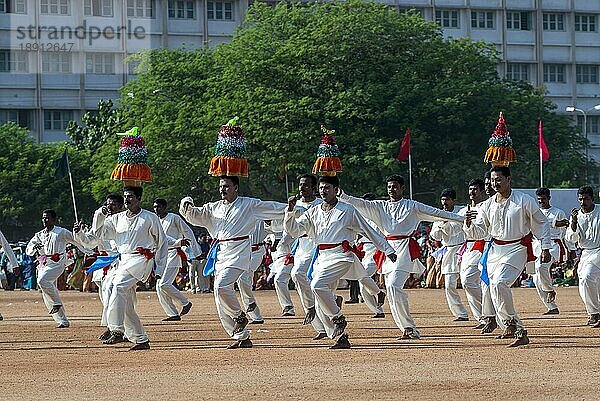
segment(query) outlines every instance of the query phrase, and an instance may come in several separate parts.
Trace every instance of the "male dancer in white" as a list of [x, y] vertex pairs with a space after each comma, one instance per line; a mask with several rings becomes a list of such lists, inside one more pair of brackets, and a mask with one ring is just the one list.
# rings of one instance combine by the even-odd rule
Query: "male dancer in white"
[[[304, 325], [311, 324], [316, 333], [312, 340], [318, 340], [326, 338], [327, 334], [325, 328], [316, 313], [315, 302], [315, 298], [311, 288], [308, 273], [316, 245], [312, 239], [304, 235], [296, 237], [295, 252], [293, 256], [293, 267], [291, 271], [291, 276], [298, 294], [305, 313]], [[308, 174], [304, 174], [299, 177], [298, 187], [300, 199], [297, 198], [295, 214], [298, 217], [307, 210], [323, 203], [322, 199], [315, 196], [317, 189], [317, 179], [314, 175]], [[291, 315], [290, 311], [284, 309], [283, 315]], [[341, 303], [342, 299], [336, 298], [336, 302]]]
[[[19, 264], [15, 254], [14, 253], [7, 240], [0, 230], [0, 248], [8, 258], [7, 272], [12, 272], [14, 268], [19, 266]], [[3, 317], [0, 313], [0, 321], [3, 321]]]
[[511, 286], [524, 269], [526, 261], [534, 261], [531, 232], [542, 242], [542, 262], [547, 263], [550, 259], [549, 223], [533, 198], [520, 192], [511, 190], [511, 173], [508, 167], [495, 166], [491, 170], [491, 182], [497, 194], [485, 201], [479, 207], [474, 222], [472, 213], [467, 210], [464, 226], [465, 233], [472, 238], [483, 239], [490, 235], [492, 239], [488, 249], [487, 269], [492, 299], [498, 315], [506, 327], [500, 338], [516, 338], [510, 347], [525, 345], [529, 343], [527, 333], [514, 307]]
[[[163, 321], [180, 321], [182, 316], [188, 314], [193, 304], [173, 285], [173, 283], [183, 263], [184, 259], [187, 260], [187, 256], [180, 246], [185, 246], [190, 247], [193, 258], [200, 256], [202, 252], [198, 243], [192, 230], [179, 215], [168, 212], [168, 206], [167, 201], [163, 198], [156, 198], [153, 203], [153, 207], [154, 211], [159, 218], [166, 236], [175, 239], [179, 239], [179, 243], [169, 247], [166, 266], [162, 270], [158, 269], [155, 272], [156, 280], [156, 289], [159, 301], [167, 316]], [[176, 308], [173, 300], [177, 300], [183, 306], [180, 314]]]
[[[214, 263], [215, 278], [214, 285], [214, 293], [217, 310], [222, 324], [228, 335], [236, 341], [227, 348], [252, 348], [249, 332], [246, 328], [249, 320], [241, 309], [234, 290], [234, 284], [243, 273], [250, 268], [251, 258], [251, 244], [249, 240], [250, 234], [254, 231], [256, 223], [261, 220], [273, 220], [281, 217], [284, 212], [286, 204], [270, 201], [263, 201], [258, 199], [238, 196], [239, 186], [239, 178], [234, 176], [220, 177], [219, 190], [222, 200], [215, 202], [208, 203], [200, 207], [194, 207], [192, 197], [187, 197], [181, 200], [180, 209], [180, 214], [191, 224], [205, 227], [217, 242], [213, 246], [212, 252], [207, 263]], [[215, 249], [217, 253], [215, 262]]]
[[565, 234], [565, 239], [573, 243], [577, 243], [582, 250], [578, 267], [579, 285], [579, 292], [589, 317], [587, 324], [596, 327], [600, 327], [600, 208], [594, 202], [594, 191], [592, 187], [588, 186], [584, 186], [578, 189], [578, 200], [580, 205], [580, 209], [573, 209], [571, 213], [570, 223]]
[[[456, 321], [469, 321], [467, 311], [461, 300], [457, 287], [460, 274], [460, 265], [458, 259], [457, 253], [465, 242], [466, 238], [462, 230], [462, 223], [448, 221], [442, 222], [433, 222], [430, 234], [433, 239], [443, 242], [441, 243], [447, 248], [441, 262], [441, 270], [445, 277], [445, 294], [449, 308]], [[442, 209], [449, 212], [455, 212], [456, 194], [456, 190], [447, 188], [442, 191], [440, 196]]]
[[264, 324], [264, 319], [261, 313], [252, 289], [254, 274], [260, 265], [266, 253], [265, 242], [266, 233], [265, 228], [265, 222], [261, 220], [257, 222], [254, 230], [249, 239], [251, 246], [251, 256], [249, 269], [244, 271], [240, 276], [237, 281], [238, 286], [242, 303], [247, 314], [250, 319], [249, 324]]
[[546, 217], [550, 225], [549, 233], [552, 242], [550, 252], [552, 258], [550, 262], [546, 263], [542, 263], [540, 257], [540, 242], [536, 240], [534, 243], [534, 253], [537, 257], [535, 264], [534, 284], [542, 302], [547, 309], [542, 315], [550, 315], [559, 314], [559, 310], [555, 301], [556, 293], [552, 285], [552, 281], [550, 273], [550, 269], [553, 263], [557, 264], [566, 261], [570, 255], [563, 242], [564, 235], [569, 222], [564, 211], [550, 205], [551, 194], [549, 188], [538, 188], [536, 191], [536, 196], [542, 212]]
[[66, 315], [64, 309], [56, 284], [57, 279], [65, 271], [66, 257], [66, 244], [69, 243], [78, 246], [71, 232], [65, 229], [55, 225], [57, 217], [56, 211], [49, 209], [42, 212], [42, 223], [45, 227], [44, 230], [37, 232], [29, 242], [26, 249], [26, 254], [30, 256], [34, 256], [38, 253], [38, 265], [37, 269], [38, 285], [41, 290], [44, 302], [49, 311], [49, 313], [58, 324], [57, 328], [67, 328], [70, 324]]
[[295, 237], [299, 237], [305, 234], [316, 242], [318, 252], [312, 273], [311, 288], [315, 296], [316, 313], [325, 327], [328, 337], [337, 340], [332, 349], [350, 349], [348, 335], [345, 331], [347, 323], [345, 318], [336, 302], [335, 290], [340, 279], [345, 278], [357, 280], [366, 276], [366, 272], [356, 255], [360, 252], [353, 243], [357, 234], [363, 235], [373, 242], [377, 248], [383, 250], [393, 262], [397, 259], [394, 250], [378, 231], [372, 228], [354, 207], [346, 203], [338, 201], [339, 180], [338, 176], [324, 176], [319, 178], [319, 192], [324, 203], [309, 209], [299, 217], [295, 217], [294, 209], [297, 202], [297, 197], [290, 197], [284, 223], [286, 232]]
[[464, 217], [411, 200], [403, 199], [404, 183], [404, 178], [398, 175], [392, 175], [387, 178], [387, 189], [389, 200], [380, 200], [368, 201], [342, 193], [339, 199], [355, 206], [361, 214], [373, 222], [386, 237], [398, 255], [398, 262], [376, 256], [382, 268], [386, 285], [388, 300], [394, 321], [403, 333], [401, 339], [420, 339], [420, 334], [409, 311], [408, 297], [404, 289], [404, 285], [411, 273], [421, 274], [426, 270], [419, 259], [420, 255], [420, 248], [415, 239], [411, 236], [421, 221], [443, 221], [448, 220], [462, 222]]
[[[479, 268], [479, 261], [485, 246], [485, 240], [475, 240], [465, 235], [466, 239], [464, 246], [463, 244], [460, 266], [460, 276], [462, 285], [465, 290], [468, 303], [472, 312], [473, 316], [479, 323], [474, 329], [477, 330], [483, 329], [486, 325], [487, 321], [482, 311], [482, 289], [481, 272]], [[468, 191], [470, 200], [469, 207], [466, 206], [458, 211], [459, 215], [464, 216], [468, 210], [476, 211], [478, 206], [482, 202], [482, 198], [484, 191], [484, 181], [480, 179], [474, 179], [469, 182]], [[495, 312], [491, 317], [495, 323]], [[491, 303], [491, 296], [488, 301]], [[491, 308], [493, 311], [493, 304]]]
[[[97, 248], [101, 256], [117, 256], [118, 252], [114, 241], [106, 241], [100, 240], [93, 234], [98, 230], [100, 215], [111, 215], [122, 211], [124, 200], [122, 196], [118, 194], [109, 194], [106, 198], [104, 205], [95, 211], [90, 230], [86, 232], [79, 232], [82, 228], [82, 223], [76, 223], [77, 231], [74, 237], [84, 247], [91, 249]], [[108, 323], [107, 319], [108, 313], [108, 303], [112, 289], [112, 279], [118, 263], [118, 258], [113, 263], [103, 268], [96, 270], [92, 274], [92, 279], [99, 289], [99, 297], [103, 306], [101, 320], [101, 326], [107, 328], [97, 339], [104, 341], [111, 337], [111, 332], [108, 328]]]
[[[103, 344], [116, 344], [124, 341], [124, 335], [127, 334], [127, 339], [135, 343], [129, 350], [145, 350], [150, 348], [148, 337], [135, 310], [136, 297], [135, 288], [138, 281], [146, 282], [155, 263], [157, 271], [161, 271], [166, 267], [168, 252], [168, 242], [160, 221], [157, 215], [147, 210], [142, 209], [140, 205], [143, 192], [141, 187], [124, 187], [124, 196], [126, 211], [108, 216], [102, 214], [98, 216], [98, 226], [94, 234], [101, 240], [114, 240], [121, 259], [112, 281], [112, 290], [108, 307], [108, 326], [111, 331], [111, 335]], [[80, 237], [78, 226], [75, 227], [76, 237]]]
[[[482, 296], [482, 313], [485, 324], [481, 330], [481, 334], [489, 334], [496, 330], [500, 324], [502, 329], [504, 329], [503, 324], [497, 317], [497, 314], [493, 303], [489, 285], [483, 280], [481, 280]], [[496, 192], [491, 183], [491, 174], [490, 170], [487, 170], [484, 176], [484, 184], [485, 192], [488, 198], [495, 196]], [[465, 217], [468, 210], [471, 211], [473, 220], [475, 217], [477, 212], [476, 208], [472, 208], [469, 204], [464, 212]], [[487, 242], [491, 241], [491, 237], [488, 235], [485, 240], [474, 240], [477, 241], [483, 241], [484, 246], [481, 250], [482, 255], [483, 253]], [[480, 280], [481, 278], [482, 266], [478, 263], [478, 268], [480, 272]], [[479, 242], [477, 247], [481, 247], [481, 242]], [[470, 238], [468, 233], [466, 237]]]

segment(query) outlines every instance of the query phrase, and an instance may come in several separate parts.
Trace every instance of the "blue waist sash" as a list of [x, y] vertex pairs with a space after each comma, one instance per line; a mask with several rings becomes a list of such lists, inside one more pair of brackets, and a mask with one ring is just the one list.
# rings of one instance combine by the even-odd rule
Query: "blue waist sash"
[[120, 254], [115, 254], [117, 255], [99, 256], [97, 258], [92, 265], [91, 264], [85, 272], [86, 274], [90, 274], [97, 270], [102, 269], [108, 266], [109, 266], [116, 260], [120, 257]]

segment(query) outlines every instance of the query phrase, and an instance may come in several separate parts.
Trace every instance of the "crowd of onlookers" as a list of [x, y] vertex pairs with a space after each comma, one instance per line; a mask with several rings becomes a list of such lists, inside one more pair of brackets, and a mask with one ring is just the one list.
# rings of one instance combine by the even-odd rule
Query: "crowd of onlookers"
[[[440, 261], [434, 257], [436, 251], [441, 247], [441, 243], [430, 238], [429, 233], [431, 228], [430, 224], [421, 224], [414, 234], [421, 248], [421, 260], [427, 268], [426, 272], [420, 277], [411, 276], [406, 284], [406, 288], [444, 288], [444, 276], [441, 272]], [[0, 250], [0, 287], [6, 290], [31, 290], [37, 288], [36, 273], [37, 260], [25, 254], [26, 243], [20, 242], [12, 246], [20, 266], [11, 272], [7, 269], [8, 259]], [[209, 234], [204, 232], [199, 235], [197, 239], [203, 252], [201, 256], [197, 258], [188, 257], [176, 278], [175, 285], [181, 290], [188, 290], [193, 293], [211, 293], [213, 277], [206, 277], [202, 274], [212, 240]], [[86, 255], [75, 247], [69, 246], [67, 256], [68, 261], [66, 271], [58, 280], [57, 285], [59, 290], [73, 289], [88, 292], [95, 292], [97, 289], [90, 276], [85, 274], [85, 269], [92, 264], [95, 259], [95, 255]], [[270, 250], [274, 252], [277, 241], [270, 235], [265, 241], [267, 251], [262, 263], [254, 276], [255, 290], [274, 290], [274, 283], [269, 267], [272, 262]], [[577, 285], [576, 269], [571, 263], [554, 266], [551, 273], [555, 285]], [[515, 286], [534, 287], [533, 281], [529, 275], [524, 272], [520, 279], [516, 281]], [[155, 280], [152, 274], [150, 278], [146, 283], [139, 283], [138, 290], [154, 290]], [[378, 274], [376, 282], [383, 286], [383, 277]], [[342, 282], [341, 286], [346, 288], [346, 283]], [[294, 286], [292, 281], [289, 286]]]
[[0, 282], [1, 288], [8, 290], [21, 289], [26, 290], [37, 289], [36, 270], [36, 261], [31, 257], [25, 254], [26, 243], [21, 242], [16, 244], [11, 244], [11, 246], [19, 264], [19, 266], [11, 271], [7, 268], [8, 264], [8, 257], [0, 250]]

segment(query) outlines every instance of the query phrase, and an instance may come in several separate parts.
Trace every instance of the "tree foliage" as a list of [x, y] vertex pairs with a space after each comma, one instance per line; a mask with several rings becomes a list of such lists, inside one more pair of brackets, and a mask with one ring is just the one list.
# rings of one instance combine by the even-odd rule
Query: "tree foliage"
[[[150, 196], [161, 195], [174, 200], [187, 193], [205, 201], [214, 196], [214, 182], [205, 176], [219, 126], [237, 114], [247, 133], [250, 155], [251, 178], [244, 184], [252, 195], [281, 199], [285, 196], [284, 171], [292, 178], [311, 169], [320, 137], [320, 124], [336, 129], [338, 144], [343, 153], [342, 184], [351, 193], [382, 192], [384, 176], [396, 172], [407, 175], [407, 166], [394, 158], [405, 130], [412, 129], [415, 193], [432, 193], [450, 185], [464, 195], [466, 182], [481, 175], [485, 169], [482, 159], [500, 111], [504, 111], [518, 156], [514, 175], [517, 186], [532, 187], [537, 184], [537, 119], [542, 118], [551, 158], [545, 170], [548, 186], [583, 184], [585, 163], [581, 152], [586, 142], [578, 137], [568, 118], [554, 113], [554, 106], [543, 98], [542, 91], [526, 83], [512, 83], [501, 80], [497, 73], [498, 55], [491, 45], [466, 39], [444, 39], [438, 26], [414, 13], [399, 14], [385, 5], [360, 1], [303, 4], [280, 3], [274, 7], [257, 2], [251, 6], [244, 24], [229, 43], [196, 51], [161, 49], [141, 55], [146, 70], [123, 88], [119, 111], [127, 127], [139, 124], [148, 143], [155, 181], [146, 188]], [[96, 172], [98, 181], [106, 181], [116, 155], [115, 141], [108, 141], [100, 150], [103, 161]]]
[[[52, 163], [61, 157], [65, 145], [36, 144], [27, 129], [19, 127], [16, 123], [8, 123], [0, 126], [0, 142], [3, 150], [0, 154], [0, 227], [10, 240], [27, 239], [33, 232], [40, 229], [41, 211], [47, 208], [55, 209], [60, 217], [59, 223], [67, 227], [72, 225], [74, 217], [68, 178], [55, 179]], [[88, 159], [79, 152], [72, 150], [69, 155], [79, 210], [82, 215], [89, 215], [96, 202], [85, 189], [86, 178], [90, 175]]]

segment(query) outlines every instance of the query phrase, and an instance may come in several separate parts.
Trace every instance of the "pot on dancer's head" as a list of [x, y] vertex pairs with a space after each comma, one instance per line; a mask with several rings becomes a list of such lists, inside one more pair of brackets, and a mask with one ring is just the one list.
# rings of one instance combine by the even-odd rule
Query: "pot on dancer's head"
[[143, 182], [152, 182], [152, 174], [150, 168], [147, 164], [147, 158], [148, 154], [144, 138], [138, 133], [138, 127], [134, 127], [126, 132], [117, 134], [123, 136], [120, 146], [118, 156], [118, 162], [111, 175], [111, 179], [122, 181], [124, 186], [141, 187]]

